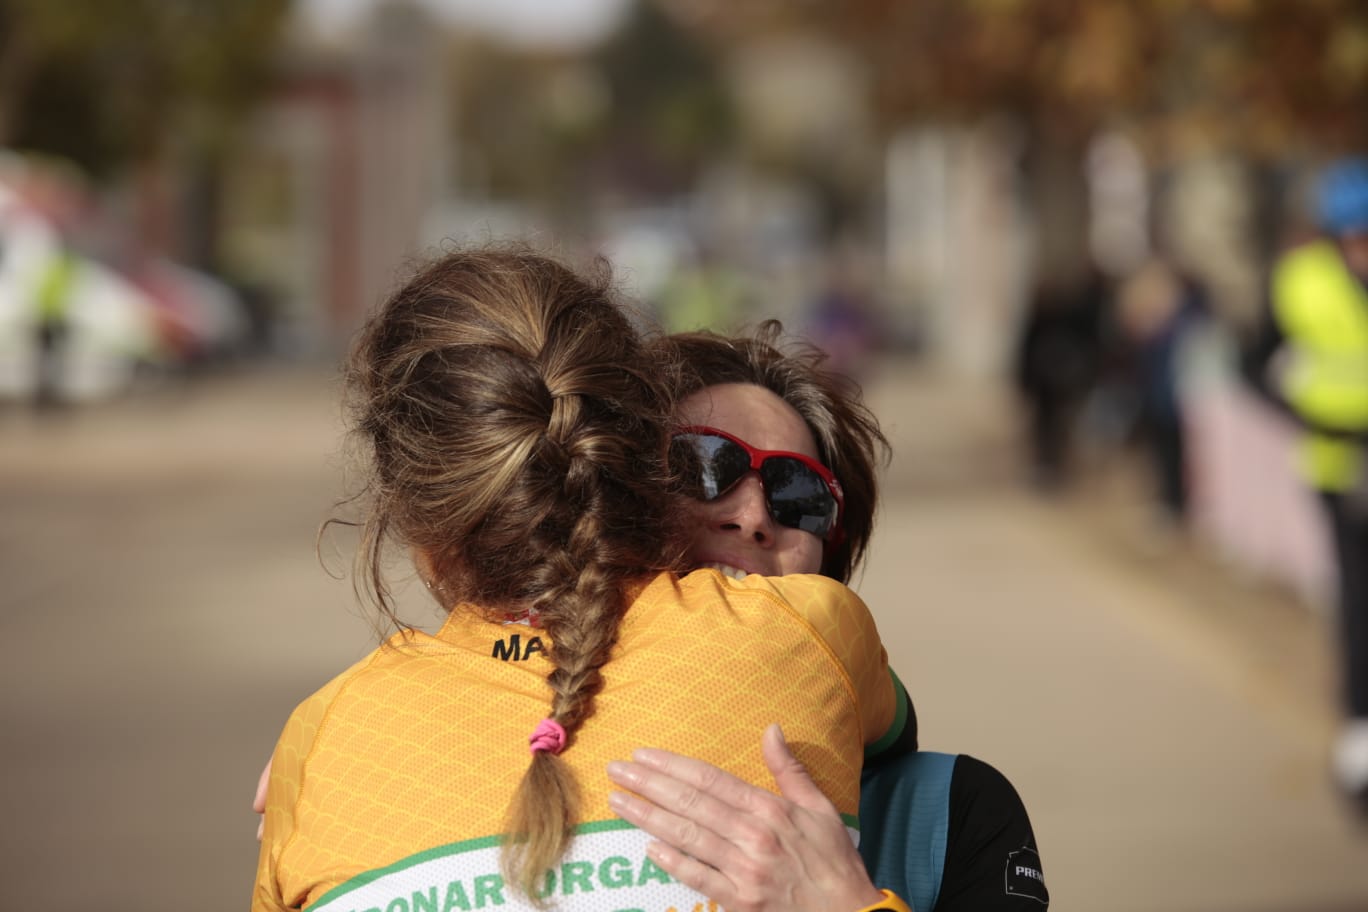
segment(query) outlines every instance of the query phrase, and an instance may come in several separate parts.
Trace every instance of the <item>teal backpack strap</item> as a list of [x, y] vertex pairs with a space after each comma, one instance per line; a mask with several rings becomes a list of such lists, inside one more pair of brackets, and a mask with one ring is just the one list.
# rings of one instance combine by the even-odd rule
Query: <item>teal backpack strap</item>
[[938, 899], [945, 859], [948, 827], [950, 787], [957, 755], [929, 752], [918, 752], [886, 760], [863, 771], [860, 804], [860, 853], [875, 885], [898, 894], [918, 912], [932, 912]]

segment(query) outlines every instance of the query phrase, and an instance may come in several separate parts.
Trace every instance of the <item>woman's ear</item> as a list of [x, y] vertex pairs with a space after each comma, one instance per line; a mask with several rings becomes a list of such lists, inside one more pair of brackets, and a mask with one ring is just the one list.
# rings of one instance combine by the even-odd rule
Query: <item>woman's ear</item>
[[428, 590], [432, 591], [435, 598], [437, 593], [445, 588], [437, 578], [435, 564], [430, 555], [426, 550], [414, 546], [410, 548], [410, 556], [420, 578]]

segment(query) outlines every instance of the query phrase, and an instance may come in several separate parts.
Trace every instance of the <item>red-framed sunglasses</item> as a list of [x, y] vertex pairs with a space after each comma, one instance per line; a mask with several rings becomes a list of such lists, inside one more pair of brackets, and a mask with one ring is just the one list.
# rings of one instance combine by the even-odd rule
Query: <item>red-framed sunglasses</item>
[[675, 433], [671, 443], [671, 462], [684, 479], [686, 492], [697, 500], [710, 501], [726, 494], [751, 471], [759, 473], [769, 514], [780, 525], [809, 532], [833, 544], [838, 543], [841, 536], [840, 522], [843, 509], [843, 491], [833, 473], [818, 461], [799, 453], [759, 450], [731, 434], [709, 426], [688, 426]]

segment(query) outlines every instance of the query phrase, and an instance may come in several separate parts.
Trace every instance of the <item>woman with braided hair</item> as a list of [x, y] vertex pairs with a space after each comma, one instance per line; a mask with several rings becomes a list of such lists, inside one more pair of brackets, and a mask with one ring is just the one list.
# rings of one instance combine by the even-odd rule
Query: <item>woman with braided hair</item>
[[[647, 833], [615, 817], [602, 766], [644, 740], [698, 757], [748, 782], [768, 781], [752, 732], [782, 718], [796, 753], [848, 822], [857, 812], [861, 754], [898, 744], [905, 705], [865, 605], [840, 583], [817, 575], [732, 578], [714, 569], [677, 576], [686, 552], [676, 476], [698, 478], [687, 449], [671, 448], [672, 366], [649, 352], [600, 277], [593, 280], [526, 249], [492, 249], [448, 254], [424, 269], [392, 296], [361, 332], [347, 372], [356, 431], [369, 456], [368, 504], [358, 564], [366, 592], [401, 631], [302, 703], [291, 716], [273, 756], [253, 908], [409, 912], [483, 908], [690, 909], [704, 899], [653, 862]], [[449, 617], [432, 636], [398, 625], [382, 569], [390, 545], [406, 551]], [[792, 519], [834, 541], [840, 537], [840, 487], [800, 456], [788, 468], [819, 479], [791, 501]], [[844, 909], [906, 907], [867, 885], [839, 901]]]

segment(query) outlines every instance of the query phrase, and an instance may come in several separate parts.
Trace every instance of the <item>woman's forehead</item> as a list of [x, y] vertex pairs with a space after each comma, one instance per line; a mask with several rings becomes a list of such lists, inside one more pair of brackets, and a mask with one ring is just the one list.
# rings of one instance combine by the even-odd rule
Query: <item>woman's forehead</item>
[[816, 460], [819, 456], [813, 435], [801, 415], [790, 405], [772, 391], [754, 384], [728, 383], [706, 387], [685, 398], [679, 405], [679, 420], [685, 425], [705, 425], [717, 428], [742, 439], [758, 449], [798, 452]]

